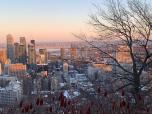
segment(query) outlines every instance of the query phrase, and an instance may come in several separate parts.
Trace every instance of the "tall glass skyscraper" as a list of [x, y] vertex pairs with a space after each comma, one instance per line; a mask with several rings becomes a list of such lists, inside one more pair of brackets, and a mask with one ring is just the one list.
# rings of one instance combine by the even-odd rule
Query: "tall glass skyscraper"
[[25, 37], [20, 37], [20, 41], [19, 50], [19, 62], [25, 64], [27, 63], [27, 54], [26, 45], [26, 41]]
[[14, 40], [12, 35], [10, 34], [8, 34], [7, 37], [7, 55], [8, 59], [12, 60], [11, 61], [11, 63], [14, 63]]
[[30, 44], [28, 46], [28, 64], [36, 64], [36, 55], [35, 44], [35, 40], [31, 40]]

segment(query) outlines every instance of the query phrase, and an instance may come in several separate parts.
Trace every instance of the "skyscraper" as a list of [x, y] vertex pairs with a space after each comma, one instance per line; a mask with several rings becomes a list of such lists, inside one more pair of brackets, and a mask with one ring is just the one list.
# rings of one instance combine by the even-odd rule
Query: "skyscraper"
[[24, 45], [25, 49], [24, 49], [26, 52], [26, 41], [25, 37], [20, 37], [20, 43]]
[[7, 63], [7, 57], [6, 50], [0, 50], [0, 62], [3, 64]]
[[77, 48], [71, 48], [71, 59], [76, 59], [77, 57]]
[[63, 61], [65, 58], [65, 48], [61, 48], [60, 51], [60, 56]]
[[19, 63], [19, 43], [15, 42], [17, 43], [14, 43], [14, 53], [15, 55], [14, 54], [15, 58], [15, 63]]
[[32, 43], [28, 44], [28, 64], [36, 64], [36, 55], [35, 44], [35, 40], [31, 40], [31, 42]]
[[40, 59], [41, 57], [41, 62], [39, 63], [43, 64], [46, 64], [48, 59], [48, 57], [47, 50], [45, 49], [39, 49]]
[[21, 42], [19, 45], [19, 63], [24, 63], [26, 61], [24, 60], [26, 55], [24, 55], [24, 46]]
[[11, 61], [11, 63], [14, 63], [14, 40], [12, 36], [13, 35], [8, 34], [7, 37], [7, 55], [8, 59], [12, 60]]
[[25, 64], [27, 63], [27, 54], [26, 45], [26, 41], [25, 37], [20, 37], [20, 41], [19, 50], [19, 62]]
[[1, 51], [0, 49], [0, 60], [2, 72], [3, 72], [4, 68], [5, 63], [6, 64], [9, 64], [9, 60], [7, 59], [7, 55], [6, 50], [2, 49]]
[[35, 40], [31, 40], [31, 45], [32, 43], [35, 47]]

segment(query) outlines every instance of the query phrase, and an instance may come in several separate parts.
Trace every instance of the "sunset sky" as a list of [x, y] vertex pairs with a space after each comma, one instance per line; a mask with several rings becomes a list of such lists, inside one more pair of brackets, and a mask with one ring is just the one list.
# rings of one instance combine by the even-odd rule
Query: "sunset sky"
[[91, 4], [98, 0], [1, 0], [0, 3], [0, 42], [5, 42], [6, 40], [6, 36], [7, 34], [11, 34], [13, 35], [15, 40], [17, 40], [19, 36], [25, 36], [28, 40], [30, 39], [34, 39], [40, 42], [43, 41], [67, 41], [78, 40], [72, 36], [71, 33], [75, 33], [86, 32], [88, 31], [88, 28], [87, 23], [89, 18], [88, 14], [92, 11], [93, 5]]

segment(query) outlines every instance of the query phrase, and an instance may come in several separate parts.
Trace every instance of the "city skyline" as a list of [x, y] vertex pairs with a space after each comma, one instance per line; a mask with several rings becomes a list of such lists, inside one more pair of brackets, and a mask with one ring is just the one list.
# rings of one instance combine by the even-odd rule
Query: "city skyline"
[[0, 43], [5, 43], [6, 41], [6, 35], [11, 33], [15, 40], [22, 36], [26, 37], [27, 40], [34, 39], [40, 42], [42, 41], [47, 42], [48, 40], [51, 41], [72, 41], [79, 40], [73, 36], [72, 33], [75, 33], [88, 32], [88, 24], [87, 24], [89, 17], [89, 13], [90, 13], [93, 6], [92, 3], [93, 3], [98, 0], [84, 0], [86, 1], [78, 0], [47, 0], [44, 1], [40, 0], [15, 0], [11, 1], [8, 0], [4, 1], [0, 1], [0, 17], [1, 19], [0, 24], [1, 28], [0, 29]]
[[152, 114], [152, 57], [152, 8], [150, 0], [66, 0], [7, 0], [3, 1], [1, 0], [0, 3], [0, 73], [0, 114]]

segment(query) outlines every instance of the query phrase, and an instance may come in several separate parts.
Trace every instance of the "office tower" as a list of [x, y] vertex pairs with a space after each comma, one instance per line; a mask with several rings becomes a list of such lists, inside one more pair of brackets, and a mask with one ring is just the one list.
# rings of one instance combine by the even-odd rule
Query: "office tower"
[[14, 43], [14, 52], [15, 56], [14, 54], [15, 59], [15, 63], [19, 63], [19, 43]]
[[31, 40], [31, 42], [28, 46], [28, 64], [36, 64], [36, 55], [35, 44], [35, 40]]
[[65, 48], [61, 48], [60, 51], [60, 55], [62, 60], [66, 59], [65, 58]]
[[42, 64], [46, 64], [48, 59], [48, 57], [47, 50], [45, 49], [39, 49], [40, 59], [40, 63]]
[[2, 49], [4, 50], [0, 50], [0, 61], [3, 65], [4, 64], [7, 62], [7, 57], [6, 50]]
[[19, 50], [19, 62], [25, 64], [27, 63], [27, 54], [26, 45], [26, 41], [25, 37], [20, 37], [20, 41]]
[[0, 60], [2, 71], [3, 73], [4, 65], [8, 63], [7, 55], [6, 50], [2, 49], [4, 50], [0, 50]]
[[19, 45], [19, 63], [27, 64], [26, 63], [26, 56], [24, 50], [25, 52], [24, 47], [24, 46], [21, 42]]
[[20, 43], [23, 44], [25, 49], [24, 49], [26, 53], [26, 41], [25, 37], [20, 37]]
[[35, 40], [31, 40], [31, 45], [32, 43], [35, 47]]
[[[128, 47], [123, 45], [124, 46], [120, 46], [116, 47], [118, 48], [117, 54], [116, 52], [116, 57], [119, 63], [131, 63], [132, 61], [130, 56], [129, 49]], [[133, 49], [134, 49], [134, 48], [133, 47]], [[139, 49], [139, 48], [138, 47], [138, 49]], [[141, 53], [141, 50], [140, 51]]]
[[8, 59], [12, 60], [11, 61], [11, 63], [14, 63], [14, 40], [12, 36], [13, 35], [8, 34], [7, 37], [7, 55]]
[[77, 48], [71, 48], [71, 57], [72, 59], [76, 59], [77, 57]]
[[87, 57], [87, 48], [85, 47], [81, 47], [80, 50], [80, 58], [82, 59], [86, 59]]

